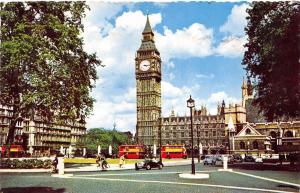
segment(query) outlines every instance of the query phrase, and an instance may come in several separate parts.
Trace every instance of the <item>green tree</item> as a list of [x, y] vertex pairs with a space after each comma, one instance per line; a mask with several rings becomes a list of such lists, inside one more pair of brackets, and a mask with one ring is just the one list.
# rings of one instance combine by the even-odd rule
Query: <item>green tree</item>
[[265, 122], [265, 117], [263, 116], [261, 112], [259, 112], [259, 108], [255, 105], [253, 104], [253, 100], [255, 99], [249, 99], [247, 100], [246, 101], [246, 106], [245, 104], [247, 114], [246, 119], [247, 122], [254, 123], [261, 122]]
[[286, 119], [299, 117], [300, 113], [300, 86], [299, 82], [300, 74], [299, 58], [300, 50], [300, 6], [299, 2], [290, 2], [254, 2], [250, 4], [251, 8], [247, 10], [249, 17], [247, 17], [248, 23], [245, 29], [248, 36], [248, 42], [245, 46], [247, 50], [244, 55], [243, 63], [249, 75], [254, 81], [256, 94], [254, 104], [258, 106], [268, 120], [271, 121], [275, 119]]
[[37, 112], [47, 120], [73, 120], [84, 119], [92, 110], [94, 99], [89, 95], [90, 91], [94, 86], [94, 81], [97, 79], [96, 68], [100, 63], [95, 54], [88, 54], [83, 49], [83, 39], [79, 36], [83, 31], [82, 19], [85, 15], [85, 10], [89, 7], [83, 2], [78, 1], [76, 2], [20, 2], [0, 3], [1, 30], [0, 65], [0, 104], [10, 104], [13, 108], [13, 112], [9, 129], [8, 137], [6, 143], [10, 145], [13, 141], [16, 123], [20, 117], [33, 117]]
[[124, 144], [129, 144], [131, 143], [129, 139], [128, 139], [126, 135], [120, 132], [115, 129], [111, 130], [107, 130], [103, 128], [95, 128], [87, 130], [87, 133], [84, 138], [84, 145], [86, 146], [88, 150], [93, 151], [91, 152], [96, 153], [98, 145], [100, 145], [102, 149], [104, 149], [108, 150], [109, 145], [112, 145], [113, 151], [113, 153], [117, 153], [118, 149], [118, 146]]

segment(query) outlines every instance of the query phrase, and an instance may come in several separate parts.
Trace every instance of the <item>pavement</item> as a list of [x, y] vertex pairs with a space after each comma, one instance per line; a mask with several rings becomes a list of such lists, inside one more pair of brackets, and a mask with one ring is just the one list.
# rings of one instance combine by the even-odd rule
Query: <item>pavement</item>
[[[66, 173], [77, 172], [88, 172], [101, 171], [102, 169], [95, 164], [88, 164], [90, 165], [82, 164], [71, 164], [70, 166], [66, 165], [64, 170]], [[0, 169], [0, 173], [49, 173], [51, 169]], [[173, 160], [169, 160], [163, 163], [165, 167], [172, 166], [188, 165], [192, 163], [190, 159], [175, 159]], [[119, 164], [109, 164], [110, 167], [104, 170], [111, 171], [130, 170], [136, 169], [134, 164], [126, 164], [121, 168], [120, 169]]]
[[227, 171], [217, 171], [221, 167], [209, 166], [205, 166], [196, 162], [196, 173], [210, 174], [210, 179], [183, 179], [178, 176], [182, 173], [187, 173], [191, 171], [190, 163], [187, 165], [165, 167], [161, 170], [156, 169], [150, 170], [141, 170], [137, 171], [128, 169], [123, 171], [85, 172], [79, 172], [67, 173], [64, 178], [56, 177], [46, 173], [0, 173], [1, 185], [0, 192], [5, 193], [68, 193], [95, 193], [99, 192], [104, 193], [155, 193], [159, 192], [170, 193], [197, 193], [201, 192], [210, 193], [263, 193], [270, 192], [292, 193], [300, 191], [300, 175], [298, 172], [278, 171], [266, 171], [244, 170], [238, 169], [231, 172]]

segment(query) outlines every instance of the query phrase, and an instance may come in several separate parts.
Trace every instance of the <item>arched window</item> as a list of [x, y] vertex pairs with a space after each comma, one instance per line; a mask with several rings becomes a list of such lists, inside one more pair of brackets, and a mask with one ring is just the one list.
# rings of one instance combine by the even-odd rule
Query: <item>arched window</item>
[[273, 138], [276, 138], [276, 132], [275, 131], [271, 131], [269, 135]]
[[253, 149], [258, 149], [258, 142], [257, 141], [253, 141], [253, 145], [252, 143], [253, 147]]
[[287, 133], [286, 131], [284, 136], [287, 137], [293, 137], [293, 133], [291, 131], [287, 131]]
[[240, 144], [240, 149], [245, 149], [245, 142], [241, 141]]

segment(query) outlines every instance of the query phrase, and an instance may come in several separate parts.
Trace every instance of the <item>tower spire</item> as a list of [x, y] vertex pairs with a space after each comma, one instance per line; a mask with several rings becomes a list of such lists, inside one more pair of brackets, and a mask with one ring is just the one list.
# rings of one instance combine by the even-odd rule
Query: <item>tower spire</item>
[[143, 34], [148, 33], [153, 33], [150, 23], [148, 13], [147, 14], [147, 18], [145, 27], [143, 31]]

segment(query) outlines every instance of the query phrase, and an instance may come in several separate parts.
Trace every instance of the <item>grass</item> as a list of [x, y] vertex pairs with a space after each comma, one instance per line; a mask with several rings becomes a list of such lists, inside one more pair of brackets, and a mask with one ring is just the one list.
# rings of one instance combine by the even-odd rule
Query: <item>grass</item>
[[[96, 159], [94, 158], [64, 158], [64, 163], [79, 164], [96, 164]], [[133, 164], [137, 162], [144, 160], [142, 159], [126, 159], [125, 162], [125, 164]], [[110, 164], [119, 164], [119, 159], [112, 159], [108, 158], [107, 161]], [[163, 159], [163, 162], [174, 161], [174, 159]]]

